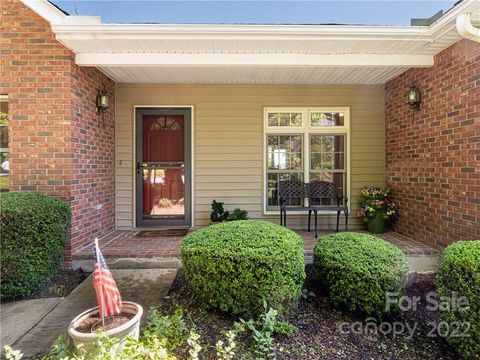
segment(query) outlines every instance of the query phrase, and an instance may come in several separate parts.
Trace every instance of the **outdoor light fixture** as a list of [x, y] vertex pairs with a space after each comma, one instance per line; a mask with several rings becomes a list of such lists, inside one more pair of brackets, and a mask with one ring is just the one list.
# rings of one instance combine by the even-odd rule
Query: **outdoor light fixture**
[[105, 113], [110, 106], [110, 97], [107, 92], [103, 91], [102, 91], [98, 93], [96, 101], [97, 109], [97, 113], [100, 114]]
[[409, 89], [406, 93], [406, 104], [407, 104], [413, 109], [419, 110], [421, 101], [421, 96], [420, 91], [415, 85], [411, 85]]

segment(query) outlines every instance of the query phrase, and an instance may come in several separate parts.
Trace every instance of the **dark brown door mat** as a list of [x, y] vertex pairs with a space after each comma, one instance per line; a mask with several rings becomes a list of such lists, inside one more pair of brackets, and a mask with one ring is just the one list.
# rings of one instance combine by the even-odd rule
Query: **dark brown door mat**
[[156, 237], [177, 237], [184, 236], [188, 233], [188, 229], [167, 229], [165, 230], [146, 230], [140, 231], [134, 236], [139, 237], [147, 238]]

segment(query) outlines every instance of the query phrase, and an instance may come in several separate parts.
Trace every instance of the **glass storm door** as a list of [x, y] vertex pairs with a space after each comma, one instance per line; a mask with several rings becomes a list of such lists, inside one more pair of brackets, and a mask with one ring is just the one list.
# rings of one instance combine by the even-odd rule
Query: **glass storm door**
[[136, 110], [136, 226], [191, 226], [191, 109], [165, 109], [144, 108]]

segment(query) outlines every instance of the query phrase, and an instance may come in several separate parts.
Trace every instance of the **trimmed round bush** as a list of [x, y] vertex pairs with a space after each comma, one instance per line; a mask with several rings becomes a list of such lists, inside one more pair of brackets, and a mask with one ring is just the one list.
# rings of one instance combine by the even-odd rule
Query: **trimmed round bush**
[[305, 276], [305, 269], [302, 238], [291, 230], [268, 222], [249, 220], [242, 220], [212, 225], [198, 230], [185, 237], [181, 245], [181, 255], [185, 276], [195, 295], [208, 308], [215, 308], [236, 314], [255, 314], [262, 310], [264, 301], [271, 307], [279, 308], [299, 299]]
[[408, 274], [408, 264], [406, 256], [397, 248], [391, 244], [377, 237], [365, 233], [343, 232], [320, 237], [317, 241], [314, 250], [314, 265], [318, 270], [321, 280], [328, 289], [334, 305], [347, 309], [352, 312], [364, 315], [382, 317], [397, 309], [395, 305], [387, 309], [386, 303], [387, 293], [397, 293], [401, 295], [404, 291]]
[[452, 308], [445, 310], [440, 310], [439, 315], [440, 321], [449, 324], [447, 342], [453, 346], [456, 351], [466, 359], [480, 359], [480, 240], [474, 241], [458, 241], [450, 245], [443, 251], [437, 276], [437, 293], [439, 300], [443, 303], [442, 298], [450, 300], [466, 299], [467, 303], [460, 307]]
[[27, 296], [39, 288], [58, 270], [65, 246], [70, 236], [71, 213], [69, 205], [65, 202], [56, 198], [40, 194], [11, 192], [0, 194], [0, 199], [1, 275], [0, 282], [1, 298], [11, 298]]

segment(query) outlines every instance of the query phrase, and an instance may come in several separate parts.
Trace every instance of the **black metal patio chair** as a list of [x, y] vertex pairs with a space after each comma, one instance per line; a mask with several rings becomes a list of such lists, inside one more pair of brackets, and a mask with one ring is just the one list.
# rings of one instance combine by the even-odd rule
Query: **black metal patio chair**
[[315, 238], [318, 234], [317, 225], [317, 208], [315, 207], [303, 206], [304, 201], [308, 198], [308, 194], [307, 185], [302, 182], [294, 180], [279, 181], [279, 191], [280, 213], [280, 224], [286, 227], [287, 215], [287, 211], [308, 211], [308, 230], [310, 233], [311, 217], [311, 213], [313, 212], [315, 217], [314, 224]]
[[[336, 231], [339, 232], [339, 218], [342, 211], [345, 215], [345, 230], [348, 230], [348, 205], [347, 207], [348, 198], [340, 195], [334, 183], [325, 181], [311, 181], [307, 186], [308, 197], [309, 201], [309, 207], [317, 210], [318, 211], [336, 211], [337, 213]], [[315, 212], [316, 217], [317, 212]]]

